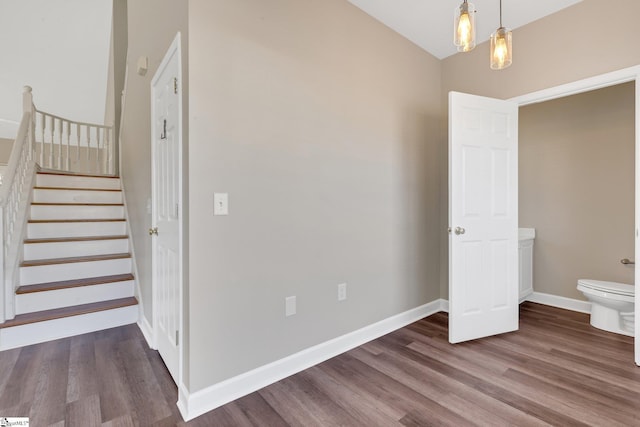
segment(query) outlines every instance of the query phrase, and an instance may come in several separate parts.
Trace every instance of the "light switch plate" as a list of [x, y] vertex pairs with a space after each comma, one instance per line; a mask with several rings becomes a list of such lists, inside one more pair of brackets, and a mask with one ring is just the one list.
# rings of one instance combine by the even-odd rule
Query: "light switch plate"
[[229, 204], [228, 193], [214, 193], [214, 215], [218, 216], [221, 215], [229, 215]]

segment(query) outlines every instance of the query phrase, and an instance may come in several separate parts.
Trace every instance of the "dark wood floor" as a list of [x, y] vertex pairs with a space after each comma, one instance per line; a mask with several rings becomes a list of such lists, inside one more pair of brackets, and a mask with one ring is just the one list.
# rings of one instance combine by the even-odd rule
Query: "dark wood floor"
[[[588, 316], [525, 302], [521, 307], [521, 331], [453, 346], [447, 342], [447, 314], [436, 314], [190, 421], [189, 426], [429, 426], [433, 425], [530, 426], [640, 426], [640, 370], [633, 362], [633, 339], [596, 330], [588, 324]], [[176, 408], [177, 390], [157, 353], [149, 349], [136, 326], [128, 326], [0, 353], [0, 416], [30, 416], [32, 426], [89, 426], [184, 425]]]

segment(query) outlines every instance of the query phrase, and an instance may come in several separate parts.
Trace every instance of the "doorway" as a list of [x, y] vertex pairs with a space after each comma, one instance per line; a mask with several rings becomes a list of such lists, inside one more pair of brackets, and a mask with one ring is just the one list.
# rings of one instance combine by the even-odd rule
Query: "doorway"
[[[534, 276], [536, 284], [532, 302], [547, 297], [550, 304], [590, 313], [590, 307], [576, 286], [578, 279], [589, 279], [634, 284], [634, 266], [621, 264], [622, 259], [634, 259], [634, 125], [635, 81], [521, 107], [519, 113], [519, 227], [536, 229]], [[556, 296], [571, 298], [566, 302], [560, 297], [555, 301]]]
[[[551, 88], [513, 98], [508, 101], [516, 104], [520, 107], [590, 91], [633, 81], [635, 82], [635, 111], [634, 115], [635, 143], [635, 230], [634, 254], [640, 253], [639, 229], [640, 225], [640, 178], [639, 163], [640, 149], [640, 134], [637, 130], [640, 122], [640, 88], [637, 82], [640, 75], [640, 66], [636, 66], [625, 69]], [[640, 331], [640, 295], [636, 291], [635, 300], [635, 330]], [[640, 337], [636, 333], [635, 340], [635, 363], [640, 366]], [[452, 278], [452, 257], [450, 252], [449, 260], [450, 272], [449, 276], [450, 284], [450, 299], [453, 293], [451, 289]], [[634, 273], [635, 283], [640, 283], [640, 272], [636, 269]], [[448, 136], [451, 138], [451, 128]], [[454, 226], [450, 221], [450, 227]], [[449, 316], [453, 314], [452, 309]], [[448, 184], [451, 186], [451, 179]], [[450, 210], [450, 220], [452, 215]], [[449, 247], [451, 252], [451, 243]]]
[[[635, 82], [635, 162], [635, 215], [635, 255], [640, 254], [640, 241], [638, 232], [640, 225], [640, 175], [639, 171], [640, 141], [640, 135], [638, 131], [640, 122], [640, 88], [638, 82], [640, 74], [640, 66], [632, 67], [593, 77], [517, 97], [510, 99], [520, 106], [524, 106], [564, 97], [629, 82]], [[640, 331], [640, 295], [636, 291], [635, 298], [635, 330]], [[640, 338], [636, 332], [635, 341], [635, 363], [640, 366]], [[634, 274], [635, 284], [640, 283], [640, 272], [636, 269]]]

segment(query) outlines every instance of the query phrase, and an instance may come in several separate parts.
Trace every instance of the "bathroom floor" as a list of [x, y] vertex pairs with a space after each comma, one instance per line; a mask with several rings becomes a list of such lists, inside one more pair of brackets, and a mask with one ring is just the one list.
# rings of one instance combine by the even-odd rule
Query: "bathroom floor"
[[30, 416], [32, 425], [83, 426], [179, 425], [208, 426], [378, 426], [473, 425], [490, 426], [567, 425], [624, 426], [640, 425], [640, 370], [633, 362], [633, 338], [600, 331], [591, 327], [588, 315], [525, 302], [521, 307], [520, 331], [456, 345], [447, 343], [447, 314], [438, 313], [219, 408], [185, 424], [181, 419], [176, 406], [177, 391], [157, 352], [149, 349], [137, 327], [133, 325], [8, 351], [0, 352], [0, 416]]

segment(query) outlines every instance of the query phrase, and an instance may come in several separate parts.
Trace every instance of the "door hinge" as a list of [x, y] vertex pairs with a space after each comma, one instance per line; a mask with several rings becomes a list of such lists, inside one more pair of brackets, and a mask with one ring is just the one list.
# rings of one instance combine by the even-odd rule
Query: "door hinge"
[[175, 345], [178, 345], [179, 341], [179, 332], [177, 329], [175, 332]]
[[177, 78], [174, 78], [174, 94], [177, 94], [178, 92], [178, 82]]
[[179, 205], [177, 202], [175, 205], [175, 217], [178, 218], [179, 218]]
[[165, 118], [163, 121], [163, 127], [162, 132], [160, 136], [160, 140], [168, 138], [167, 137], [166, 129], [167, 125], [167, 121]]

